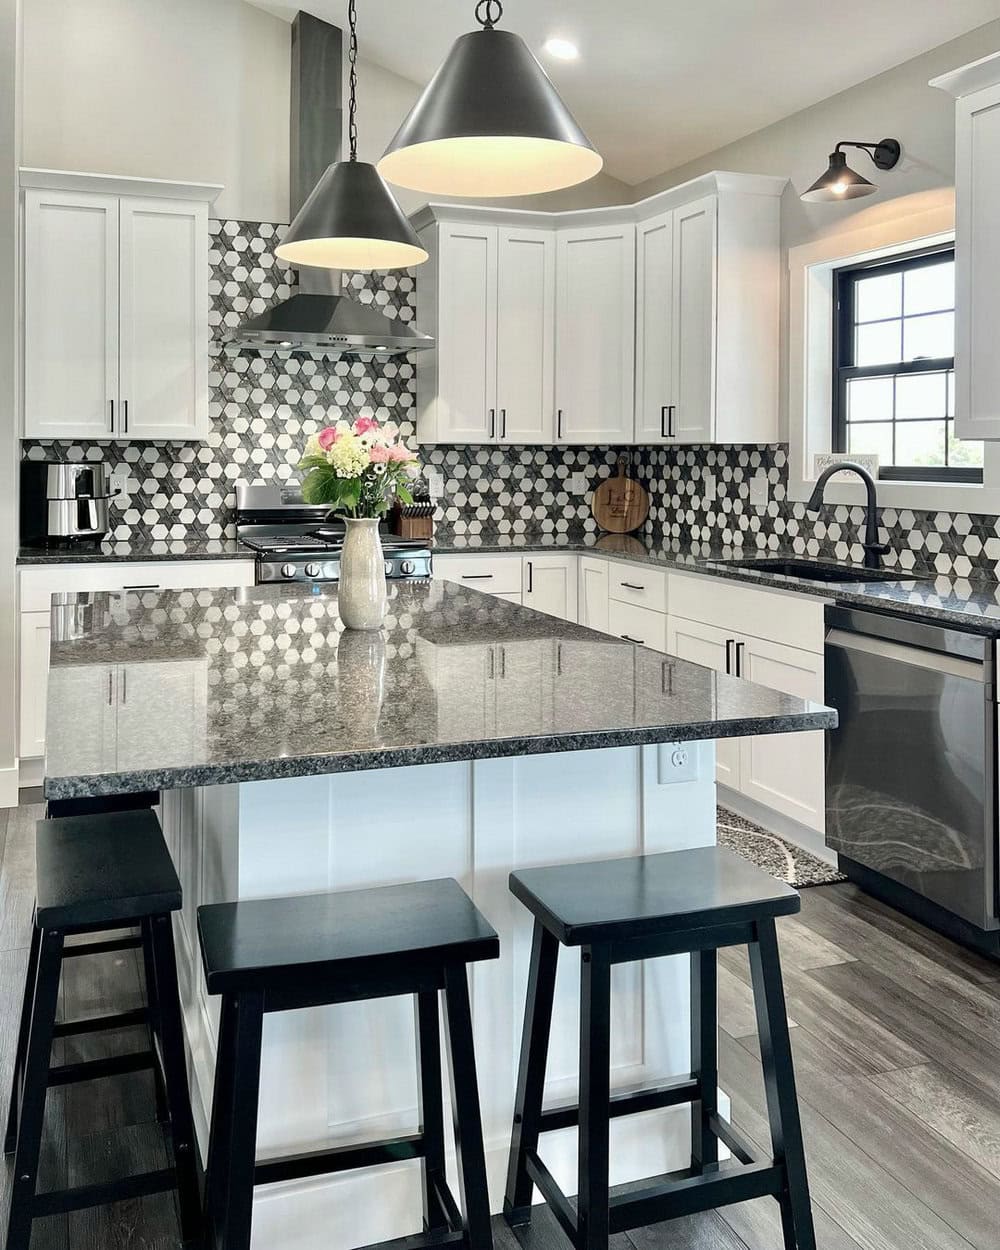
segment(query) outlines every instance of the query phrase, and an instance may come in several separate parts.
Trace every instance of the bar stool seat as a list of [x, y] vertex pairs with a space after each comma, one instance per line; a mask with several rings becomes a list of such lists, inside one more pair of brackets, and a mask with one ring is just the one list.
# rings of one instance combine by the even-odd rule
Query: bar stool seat
[[[194, 1132], [187, 1081], [171, 916], [181, 905], [181, 887], [155, 813], [145, 809], [43, 820], [36, 827], [36, 902], [5, 1138], [5, 1152], [15, 1154], [6, 1250], [27, 1250], [35, 1218], [177, 1189], [184, 1240], [201, 1235], [201, 1207]], [[152, 1068], [156, 1088], [158, 1117], [169, 1127], [174, 1157], [171, 1167], [59, 1191], [37, 1192], [38, 1164], [47, 1088]], [[147, 1006], [115, 1015], [56, 1022], [62, 962], [66, 958], [126, 949], [139, 945], [144, 957]], [[145, 1023], [149, 1034], [149, 1048], [111, 1057], [51, 1066], [53, 1039], [133, 1027]], [[110, 929], [138, 929], [138, 936], [67, 945], [65, 938]]]
[[[510, 874], [510, 889], [535, 917], [504, 1212], [512, 1227], [530, 1221], [533, 1190], [537, 1186], [575, 1250], [606, 1250], [613, 1233], [764, 1196], [773, 1196], [779, 1202], [786, 1250], [816, 1250], [774, 919], [800, 911], [799, 894], [724, 847], [713, 847], [520, 871]], [[613, 1094], [610, 1088], [611, 968], [616, 964], [685, 953], [690, 957], [691, 1072], [650, 1089]], [[718, 1111], [717, 949], [741, 943], [748, 946], [772, 1141], [771, 1157], [765, 1157]], [[691, 1104], [691, 1166], [681, 1172], [612, 1190], [609, 1184], [610, 1119], [684, 1104]], [[580, 1094], [578, 1103], [544, 1109], [543, 1096], [559, 945], [580, 947]], [[578, 1125], [578, 1187], [575, 1205], [562, 1191], [538, 1152], [540, 1134]], [[732, 1151], [733, 1162], [720, 1164], [720, 1141]]]
[[[497, 935], [455, 880], [445, 879], [360, 890], [205, 905], [197, 913], [207, 991], [222, 998], [206, 1185], [206, 1250], [250, 1250], [254, 1186], [420, 1159], [425, 1236], [406, 1240], [408, 1250], [453, 1246], [467, 1250], [493, 1250], [466, 964], [499, 956]], [[267, 1013], [409, 994], [415, 998], [420, 1125], [417, 1134], [313, 1150], [279, 1158], [255, 1159], [263, 1016]], [[446, 1180], [439, 995], [443, 995], [461, 1203], [456, 1202]]]

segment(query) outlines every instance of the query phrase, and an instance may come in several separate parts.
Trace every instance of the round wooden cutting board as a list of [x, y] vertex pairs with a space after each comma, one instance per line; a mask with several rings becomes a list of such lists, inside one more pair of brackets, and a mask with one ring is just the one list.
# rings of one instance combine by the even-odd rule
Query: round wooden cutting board
[[600, 528], [607, 532], [620, 534], [629, 533], [639, 528], [645, 521], [649, 511], [649, 495], [641, 484], [625, 475], [625, 459], [619, 459], [616, 476], [605, 480], [595, 491], [592, 498], [592, 512]]

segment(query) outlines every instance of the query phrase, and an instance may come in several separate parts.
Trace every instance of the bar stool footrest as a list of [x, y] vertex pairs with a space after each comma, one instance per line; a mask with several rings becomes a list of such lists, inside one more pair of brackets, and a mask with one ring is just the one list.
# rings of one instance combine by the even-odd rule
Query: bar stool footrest
[[45, 1192], [35, 1195], [32, 1205], [32, 1217], [37, 1218], [66, 1213], [119, 1201], [132, 1200], [155, 1194], [174, 1190], [177, 1183], [175, 1169], [167, 1168], [105, 1182], [95, 1183], [63, 1190]]
[[[699, 1097], [699, 1084], [697, 1078], [692, 1075], [653, 1088], [620, 1092], [611, 1096], [609, 1104], [609, 1113], [611, 1118], [647, 1112], [692, 1102]], [[579, 1103], [573, 1103], [551, 1107], [542, 1111], [539, 1122], [541, 1133], [579, 1126]]]
[[254, 1185], [269, 1184], [395, 1163], [405, 1160], [422, 1158], [425, 1152], [423, 1135], [415, 1134], [385, 1140], [356, 1144], [351, 1144], [262, 1160], [256, 1163], [254, 1169]]
[[147, 1050], [119, 1056], [115, 1056], [61, 1065], [49, 1069], [47, 1083], [50, 1087], [97, 1079], [145, 1070], [153, 1067], [156, 1061], [152, 1051]]
[[95, 1032], [123, 1030], [148, 1023], [149, 1014], [146, 1008], [136, 1008], [123, 1012], [96, 1017], [56, 1023], [52, 1032], [55, 1038], [84, 1035]]

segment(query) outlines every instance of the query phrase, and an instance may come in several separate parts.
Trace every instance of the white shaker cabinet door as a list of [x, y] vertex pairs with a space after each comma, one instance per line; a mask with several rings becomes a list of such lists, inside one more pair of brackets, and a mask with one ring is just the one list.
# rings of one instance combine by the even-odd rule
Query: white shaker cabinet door
[[[741, 768], [741, 791], [747, 796], [821, 833], [825, 830], [825, 736], [823, 731], [750, 737], [740, 740]], [[740, 668], [742, 677], [766, 687], [820, 703], [824, 697], [824, 656], [756, 638], [746, 638], [741, 644]]]
[[578, 604], [578, 619], [580, 624], [604, 633], [609, 632], [609, 562], [603, 559], [581, 555], [579, 565]]
[[117, 666], [105, 664], [59, 666], [51, 672], [49, 679], [49, 697], [59, 709], [59, 715], [47, 732], [46, 750], [49, 757], [81, 775], [114, 770], [117, 758], [117, 695], [116, 688]]
[[208, 225], [206, 204], [152, 199], [122, 199], [120, 223], [120, 395], [119, 434], [130, 439], [194, 439], [208, 437]]
[[119, 201], [116, 196], [29, 190], [24, 195], [24, 432], [26, 437], [106, 439], [114, 434], [117, 414], [119, 354], [118, 277]]
[[45, 726], [51, 628], [51, 615], [48, 609], [21, 613], [19, 639], [20, 668], [19, 673], [19, 754], [22, 760], [43, 756], [45, 748]]
[[[737, 636], [731, 632], [717, 627], [676, 617], [669, 617], [667, 627], [667, 652], [682, 659], [690, 661], [724, 674], [734, 665]], [[740, 789], [740, 764], [739, 743], [738, 739], [723, 739], [716, 742], [716, 776], [719, 783], [735, 790]]]
[[631, 223], [562, 230], [558, 238], [556, 336], [556, 443], [574, 445], [632, 441], [634, 430], [635, 226]]
[[677, 403], [674, 374], [674, 321], [673, 276], [674, 254], [673, 242], [675, 213], [671, 211], [638, 224], [636, 240], [636, 355], [635, 440], [641, 444], [670, 442]]
[[498, 232], [497, 347], [497, 435], [501, 442], [518, 445], [552, 444], [554, 428], [555, 301], [556, 240], [554, 231], [520, 228], [500, 227]]
[[716, 260], [717, 199], [706, 197], [676, 210], [673, 215], [672, 320], [673, 364], [672, 370], [675, 411], [670, 419], [671, 442], [691, 444], [714, 441], [715, 376]]
[[437, 438], [442, 443], [479, 444], [495, 442], [498, 433], [496, 389], [497, 343], [497, 227], [445, 224], [440, 227], [437, 351], [438, 355]]
[[569, 621], [577, 621], [577, 579], [576, 556], [541, 555], [525, 555], [523, 569], [524, 579], [522, 597], [523, 606]]
[[204, 757], [207, 719], [208, 663], [205, 658], [120, 665], [117, 675], [117, 766], [121, 770], [182, 766]]

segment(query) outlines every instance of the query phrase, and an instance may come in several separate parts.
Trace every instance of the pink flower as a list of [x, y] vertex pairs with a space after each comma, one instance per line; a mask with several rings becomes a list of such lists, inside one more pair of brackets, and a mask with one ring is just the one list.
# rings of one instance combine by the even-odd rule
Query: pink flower
[[415, 455], [403, 444], [397, 444], [387, 449], [389, 460], [393, 462], [408, 462], [416, 459]]
[[327, 427], [320, 431], [317, 437], [320, 447], [325, 451], [329, 450], [337, 441], [340, 436], [337, 430], [333, 427]]
[[390, 458], [390, 449], [380, 444], [375, 443], [369, 450], [370, 461], [375, 464], [384, 464], [389, 462]]
[[363, 416], [356, 419], [353, 428], [353, 432], [359, 436], [378, 429], [378, 423], [373, 417]]

